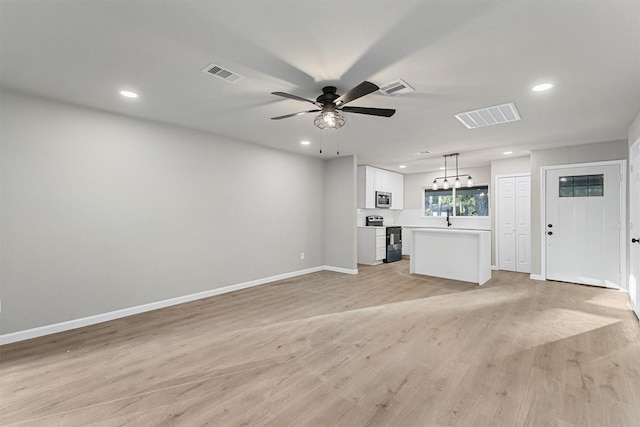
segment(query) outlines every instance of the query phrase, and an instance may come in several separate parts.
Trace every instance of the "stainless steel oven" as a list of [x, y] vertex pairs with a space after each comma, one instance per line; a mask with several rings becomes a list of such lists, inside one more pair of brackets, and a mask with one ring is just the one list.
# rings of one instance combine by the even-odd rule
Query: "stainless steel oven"
[[402, 228], [399, 226], [387, 226], [386, 229], [386, 257], [383, 261], [386, 263], [397, 261], [402, 259]]

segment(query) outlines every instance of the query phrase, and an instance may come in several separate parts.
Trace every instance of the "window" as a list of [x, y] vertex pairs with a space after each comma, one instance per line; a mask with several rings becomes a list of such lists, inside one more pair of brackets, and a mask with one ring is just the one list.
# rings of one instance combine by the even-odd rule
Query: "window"
[[559, 178], [559, 197], [595, 197], [604, 195], [604, 177], [603, 173], [598, 175], [565, 176]]
[[458, 188], [435, 190], [424, 188], [424, 216], [489, 216], [488, 185], [466, 188]]

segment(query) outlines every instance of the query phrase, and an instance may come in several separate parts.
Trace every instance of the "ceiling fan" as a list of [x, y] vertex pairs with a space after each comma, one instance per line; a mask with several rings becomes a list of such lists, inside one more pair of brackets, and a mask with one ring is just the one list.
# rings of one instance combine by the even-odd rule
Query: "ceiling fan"
[[282, 92], [272, 92], [273, 95], [306, 102], [316, 105], [319, 109], [308, 110], [271, 118], [273, 120], [278, 120], [310, 113], [321, 112], [314, 120], [314, 124], [321, 129], [328, 130], [337, 129], [341, 127], [345, 124], [345, 120], [341, 113], [342, 112], [354, 113], [385, 117], [390, 117], [394, 115], [396, 109], [388, 109], [364, 107], [346, 106], [347, 103], [379, 90], [379, 87], [373, 83], [364, 81], [344, 94], [340, 95], [336, 93], [337, 88], [333, 86], [327, 86], [322, 89], [323, 93], [315, 101], [294, 95]]

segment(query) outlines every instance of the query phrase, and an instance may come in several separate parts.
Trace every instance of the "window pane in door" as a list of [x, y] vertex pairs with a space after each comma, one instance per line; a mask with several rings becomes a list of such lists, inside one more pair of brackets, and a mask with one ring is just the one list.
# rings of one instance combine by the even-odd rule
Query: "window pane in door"
[[588, 186], [586, 185], [582, 185], [580, 186], [574, 186], [574, 197], [584, 197], [588, 196]]
[[559, 197], [596, 197], [604, 195], [604, 175], [581, 175], [579, 176], [564, 176], [559, 178]]

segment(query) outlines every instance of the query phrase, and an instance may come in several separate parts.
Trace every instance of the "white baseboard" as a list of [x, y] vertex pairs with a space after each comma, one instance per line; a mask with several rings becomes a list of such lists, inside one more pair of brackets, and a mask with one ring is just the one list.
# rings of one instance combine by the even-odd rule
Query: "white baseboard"
[[498, 270], [499, 270], [498, 266], [494, 265], [491, 265], [491, 270], [497, 271]]
[[324, 270], [336, 272], [341, 273], [354, 275], [358, 274], [358, 270], [356, 269], [349, 269], [338, 267], [328, 266], [324, 266], [323, 268]]
[[532, 274], [534, 273], [530, 274], [530, 278], [531, 280], [546, 281], [546, 278], [544, 276], [537, 274]]
[[329, 266], [321, 266], [254, 280], [201, 292], [119, 310], [34, 328], [16, 332], [0, 335], [0, 345], [8, 344], [83, 327], [113, 320], [167, 307], [201, 299], [235, 291], [290, 278], [325, 270], [348, 274], [358, 274], [358, 270]]

